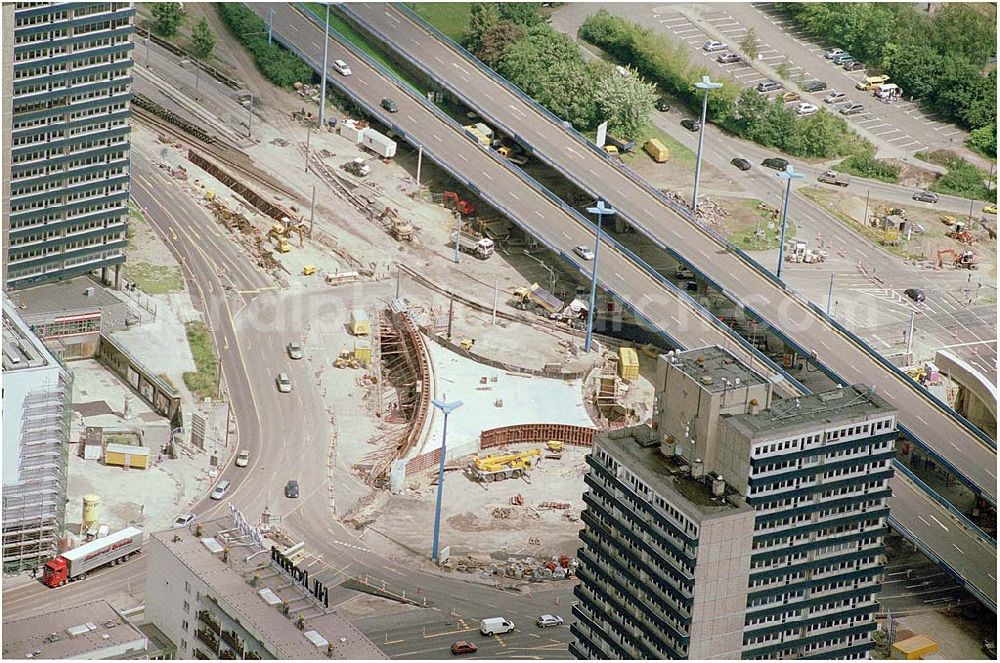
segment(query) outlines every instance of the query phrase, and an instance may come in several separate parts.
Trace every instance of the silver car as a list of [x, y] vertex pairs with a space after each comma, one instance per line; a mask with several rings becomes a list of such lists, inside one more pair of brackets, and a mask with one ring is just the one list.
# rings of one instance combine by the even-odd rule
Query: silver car
[[710, 52], [715, 52], [729, 49], [726, 43], [719, 41], [711, 40], [703, 43], [703, 50]]
[[594, 259], [594, 253], [591, 249], [584, 245], [579, 245], [574, 247], [573, 251], [580, 257], [585, 260], [589, 261]]
[[292, 390], [292, 383], [287, 373], [279, 373], [276, 380], [277, 388], [280, 393], [290, 393]]
[[290, 342], [287, 347], [287, 352], [290, 358], [293, 359], [298, 360], [303, 358], [303, 350], [301, 344], [296, 342]]
[[545, 614], [538, 617], [536, 621], [537, 626], [541, 628], [545, 628], [553, 626], [560, 626], [564, 624], [564, 621], [562, 617], [558, 615]]

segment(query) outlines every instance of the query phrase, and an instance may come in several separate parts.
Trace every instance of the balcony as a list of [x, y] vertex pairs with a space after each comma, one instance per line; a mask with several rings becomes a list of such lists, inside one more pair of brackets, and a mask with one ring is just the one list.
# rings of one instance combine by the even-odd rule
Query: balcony
[[206, 629], [198, 629], [196, 632], [196, 637], [209, 647], [210, 652], [213, 654], [212, 658], [217, 657], [219, 649], [219, 640], [212, 632]]

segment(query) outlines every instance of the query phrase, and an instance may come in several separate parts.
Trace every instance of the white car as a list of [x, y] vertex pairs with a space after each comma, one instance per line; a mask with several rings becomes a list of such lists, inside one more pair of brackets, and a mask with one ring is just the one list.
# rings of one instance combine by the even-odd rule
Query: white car
[[726, 43], [719, 41], [711, 40], [703, 43], [703, 50], [710, 52], [715, 52], [729, 49]]
[[235, 465], [238, 467], [246, 467], [249, 462], [249, 451], [243, 450], [239, 452], [235, 461]]
[[352, 72], [348, 64], [342, 60], [338, 59], [333, 62], [333, 68], [339, 73], [344, 76], [351, 76]]
[[223, 480], [218, 483], [210, 495], [210, 498], [214, 500], [222, 500], [228, 492], [231, 483], [227, 480]]
[[843, 49], [837, 48], [832, 48], [832, 49], [824, 53], [824, 57], [829, 60], [830, 60], [839, 55], [847, 53]]
[[192, 513], [187, 513], [177, 517], [173, 523], [172, 528], [181, 528], [186, 527], [195, 520], [196, 516]]
[[794, 108], [795, 112], [799, 115], [810, 115], [816, 113], [820, 109], [815, 105], [807, 102], [803, 102], [798, 104]]
[[277, 384], [277, 388], [280, 393], [290, 393], [292, 390], [292, 383], [287, 373], [279, 373], [276, 380]]
[[846, 100], [846, 94], [842, 92], [831, 90], [823, 99], [824, 103], [831, 104], [838, 103]]
[[581, 258], [588, 261], [593, 260], [595, 256], [593, 251], [585, 245], [579, 245], [574, 247], [573, 251]]
[[298, 360], [303, 358], [303, 350], [301, 344], [296, 342], [292, 342], [287, 345], [287, 353], [291, 359]]
[[540, 628], [544, 628], [552, 626], [561, 626], [565, 622], [561, 616], [548, 614], [545, 614], [538, 617], [536, 623]]

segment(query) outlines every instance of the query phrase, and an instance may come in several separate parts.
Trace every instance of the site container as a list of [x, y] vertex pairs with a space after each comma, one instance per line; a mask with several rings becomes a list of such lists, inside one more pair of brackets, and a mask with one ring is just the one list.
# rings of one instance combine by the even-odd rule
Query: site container
[[645, 151], [658, 163], [662, 163], [668, 161], [670, 157], [669, 149], [665, 146], [658, 139], [652, 138], [647, 141], [644, 146]]
[[360, 339], [354, 342], [354, 358], [359, 362], [366, 366], [371, 362], [371, 343], [367, 340]]
[[339, 133], [345, 138], [356, 144], [361, 143], [367, 127], [366, 125], [360, 125], [354, 120], [346, 120], [339, 125]]
[[892, 659], [901, 660], [920, 660], [929, 655], [938, 651], [939, 647], [935, 641], [924, 635], [915, 635], [911, 637], [893, 644], [891, 653]]
[[620, 377], [624, 380], [629, 381], [636, 379], [639, 373], [639, 365], [638, 354], [634, 348], [620, 347], [618, 354], [618, 368]]
[[110, 443], [105, 446], [104, 459], [105, 465], [112, 465], [135, 469], [147, 469], [149, 461], [149, 449], [146, 447]]
[[384, 158], [391, 158], [395, 156], [397, 147], [396, 142], [387, 136], [378, 132], [371, 128], [369, 128], [364, 131], [362, 138], [362, 145], [366, 148], [374, 152]]
[[356, 309], [351, 311], [350, 318], [350, 329], [352, 334], [356, 336], [366, 336], [370, 334], [371, 330], [371, 322], [366, 310]]

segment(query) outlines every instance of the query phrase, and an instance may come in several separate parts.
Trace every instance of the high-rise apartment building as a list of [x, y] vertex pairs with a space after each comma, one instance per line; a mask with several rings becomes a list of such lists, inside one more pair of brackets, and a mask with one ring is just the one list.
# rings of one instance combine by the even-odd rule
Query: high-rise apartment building
[[5, 574], [38, 568], [57, 554], [64, 522], [72, 389], [70, 373], [31, 331], [9, 299], [3, 295], [3, 320], [3, 411], [2, 566]]
[[124, 256], [129, 190], [129, 141], [130, 129], [132, 4], [123, 2], [33, 3], [4, 3], [4, 50], [3, 54], [4, 142], [3, 164], [9, 189], [4, 198], [3, 231], [6, 254], [3, 282], [6, 289], [101, 270], [104, 281], [116, 281]]
[[706, 348], [660, 357], [654, 424], [597, 436], [589, 463], [580, 575], [572, 651], [580, 658], [866, 658], [870, 651], [876, 601], [884, 561], [882, 543], [888, 516], [896, 412], [878, 395], [859, 385], [772, 403], [771, 383], [721, 348]]

